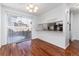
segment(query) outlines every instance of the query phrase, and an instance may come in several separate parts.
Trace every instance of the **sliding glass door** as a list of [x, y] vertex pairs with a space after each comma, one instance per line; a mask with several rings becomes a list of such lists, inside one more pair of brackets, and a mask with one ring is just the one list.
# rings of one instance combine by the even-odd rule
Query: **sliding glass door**
[[[28, 18], [23, 16], [22, 16], [8, 15], [8, 28], [7, 26], [8, 29], [7, 42], [8, 45], [12, 45], [14, 47], [19, 47], [17, 48], [19, 52], [20, 49], [21, 50], [23, 51], [20, 51], [21, 55], [23, 52], [23, 55], [30, 55], [31, 53], [30, 54], [31, 50], [31, 35], [32, 27], [32, 23], [31, 19]], [[13, 49], [15, 48], [11, 49], [11, 50], [15, 50]], [[16, 54], [15, 52], [14, 54]]]
[[8, 37], [7, 41], [8, 45], [10, 43], [19, 43], [24, 41], [28, 41], [31, 40], [31, 27], [32, 23], [31, 20], [25, 17], [20, 16], [16, 16], [8, 15]]

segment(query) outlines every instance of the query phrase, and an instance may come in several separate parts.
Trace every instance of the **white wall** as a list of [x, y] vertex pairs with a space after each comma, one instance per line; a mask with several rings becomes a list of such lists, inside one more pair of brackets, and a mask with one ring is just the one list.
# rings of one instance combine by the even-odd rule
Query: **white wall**
[[75, 14], [75, 12], [71, 14], [71, 34], [72, 40], [79, 40], [79, 12], [76, 12]]
[[64, 29], [65, 41], [65, 47], [68, 47], [69, 46], [70, 34], [70, 12], [69, 8], [66, 8], [65, 12], [65, 16], [64, 25]]
[[0, 48], [1, 46], [1, 4], [0, 6]]
[[58, 46], [62, 48], [65, 48], [65, 40], [63, 32], [59, 32], [49, 31], [38, 31], [37, 34], [37, 38], [39, 38], [45, 41]]
[[40, 18], [36, 17], [32, 20], [32, 39], [38, 38], [37, 37], [36, 25], [38, 24], [38, 21], [36, 21]]
[[[66, 19], [68, 18], [64, 17], [67, 15], [65, 15], [66, 5], [64, 4], [62, 4], [58, 6], [50, 11], [49, 11], [46, 13], [42, 15], [39, 16], [41, 17], [36, 20], [38, 23], [38, 24], [43, 23], [57, 21], [62, 20], [64, 25], [63, 26], [63, 32], [59, 33], [61, 32], [55, 32], [51, 31], [53, 32], [49, 31], [37, 31], [37, 33], [36, 37], [48, 42], [52, 44], [54, 44], [60, 47], [65, 49], [68, 45], [69, 43], [70, 42], [66, 41], [66, 36], [67, 38], [66, 33], [67, 23]], [[38, 22], [38, 20], [39, 20], [39, 21]]]

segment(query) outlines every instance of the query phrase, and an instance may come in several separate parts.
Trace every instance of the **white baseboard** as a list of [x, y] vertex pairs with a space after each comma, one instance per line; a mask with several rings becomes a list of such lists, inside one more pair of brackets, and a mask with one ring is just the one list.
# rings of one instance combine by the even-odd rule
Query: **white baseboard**
[[1, 49], [1, 44], [0, 47]]
[[[63, 49], [66, 49], [69, 45], [68, 43], [65, 47], [65, 43], [64, 46], [59, 45], [55, 43], [52, 43], [48, 41], [44, 40], [41, 38], [39, 38], [39, 39], [49, 43], [59, 47]], [[35, 37], [34, 39], [36, 39]]]
[[65, 47], [64, 49], [65, 49], [69, 46], [69, 42]]

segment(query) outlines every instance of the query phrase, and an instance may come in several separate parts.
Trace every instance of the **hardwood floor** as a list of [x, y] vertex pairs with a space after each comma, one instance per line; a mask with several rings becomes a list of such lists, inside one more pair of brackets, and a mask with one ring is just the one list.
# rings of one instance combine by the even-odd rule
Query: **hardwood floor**
[[66, 53], [64, 54], [74, 56], [79, 56], [79, 40], [73, 40], [75, 41], [71, 42], [70, 46], [66, 49]]
[[79, 41], [78, 40], [74, 40], [74, 41], [70, 43], [69, 47], [67, 49], [63, 49], [52, 44], [50, 44], [44, 41], [38, 39], [38, 41], [36, 38], [34, 41], [33, 39], [32, 46], [33, 44], [32, 49], [32, 55], [37, 56], [79, 56]]
[[0, 48], [0, 56], [26, 56], [31, 55], [31, 41], [26, 41], [21, 43], [15, 44], [10, 44], [2, 46], [2, 48]]
[[64, 49], [60, 48], [56, 46], [43, 41], [38, 39], [34, 39], [32, 42], [32, 55], [37, 56], [50, 56], [54, 55], [53, 56], [57, 55], [57, 56], [66, 54], [64, 53]]
[[79, 41], [75, 40], [76, 41], [71, 42], [70, 46], [65, 50], [52, 44], [50, 44], [44, 41], [38, 39], [34, 39], [33, 41], [32, 39], [32, 43], [31, 45], [31, 41], [26, 41], [21, 43], [15, 44], [9, 44], [1, 47], [0, 50], [0, 55], [3, 56], [32, 56], [30, 55], [35, 56], [79, 56]]

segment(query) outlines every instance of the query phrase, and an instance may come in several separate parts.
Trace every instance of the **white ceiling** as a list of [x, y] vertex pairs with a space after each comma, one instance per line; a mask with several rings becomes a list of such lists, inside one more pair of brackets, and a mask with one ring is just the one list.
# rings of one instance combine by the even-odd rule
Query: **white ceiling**
[[[39, 7], [39, 9], [36, 13], [32, 13], [32, 14], [37, 15], [45, 13], [48, 11], [49, 11], [54, 8], [61, 4], [62, 3], [35, 3], [33, 4]], [[22, 11], [28, 13], [30, 13], [26, 10], [26, 6], [29, 4], [27, 3], [3, 3], [3, 5], [9, 7], [9, 8], [13, 8], [17, 10]]]

